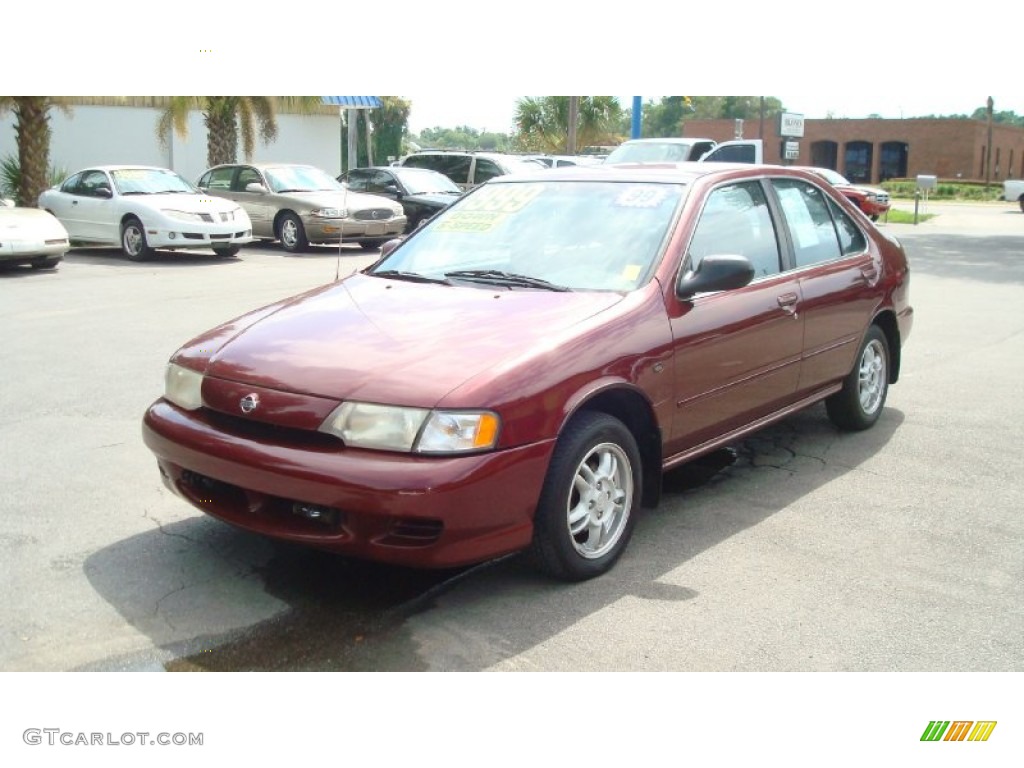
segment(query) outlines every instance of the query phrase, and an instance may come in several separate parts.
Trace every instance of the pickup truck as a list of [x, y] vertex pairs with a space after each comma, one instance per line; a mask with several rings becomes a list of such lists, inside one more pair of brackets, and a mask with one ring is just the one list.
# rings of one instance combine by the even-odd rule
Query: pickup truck
[[1004, 188], [1003, 199], [1008, 202], [1019, 202], [1022, 212], [1024, 212], [1024, 180], [1005, 180], [1003, 183]]

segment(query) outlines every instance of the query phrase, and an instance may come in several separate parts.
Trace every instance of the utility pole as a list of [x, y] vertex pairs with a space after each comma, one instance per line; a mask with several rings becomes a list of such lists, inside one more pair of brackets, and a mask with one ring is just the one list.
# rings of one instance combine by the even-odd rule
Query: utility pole
[[572, 155], [577, 154], [577, 129], [579, 106], [579, 96], [569, 96], [568, 115], [567, 154]]
[[987, 188], [990, 184], [991, 179], [992, 161], [993, 122], [993, 109], [994, 103], [991, 95], [987, 100], [987, 119], [988, 123], [987, 142], [986, 177], [985, 182]]

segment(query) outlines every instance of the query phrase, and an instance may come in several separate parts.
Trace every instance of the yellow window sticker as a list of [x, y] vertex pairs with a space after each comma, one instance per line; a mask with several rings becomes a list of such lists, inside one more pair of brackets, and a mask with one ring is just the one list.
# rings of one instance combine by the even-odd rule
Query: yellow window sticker
[[626, 281], [634, 282], [638, 279], [643, 268], [642, 265], [635, 264], [625, 265], [622, 276]]
[[462, 208], [452, 211], [437, 224], [436, 231], [445, 232], [479, 233], [488, 231], [495, 228], [507, 218], [507, 213], [482, 210], [466, 210]]
[[460, 204], [460, 211], [484, 211], [504, 213], [513, 213], [522, 209], [541, 193], [541, 188], [533, 185], [517, 184], [504, 184], [485, 187], [474, 193]]

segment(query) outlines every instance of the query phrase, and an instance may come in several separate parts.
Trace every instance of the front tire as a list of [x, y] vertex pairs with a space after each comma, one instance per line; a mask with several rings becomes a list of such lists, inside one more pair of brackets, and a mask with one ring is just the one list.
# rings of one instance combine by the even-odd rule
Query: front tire
[[890, 363], [891, 358], [887, 337], [877, 325], [872, 325], [866, 335], [858, 353], [854, 367], [844, 380], [842, 390], [826, 399], [826, 409], [829, 417], [838, 428], [856, 432], [869, 428], [878, 420], [884, 405], [888, 390]]
[[283, 248], [290, 253], [304, 252], [308, 247], [309, 243], [302, 222], [296, 214], [288, 213], [283, 216], [279, 225], [279, 239]]
[[240, 246], [236, 245], [229, 245], [227, 246], [213, 247], [214, 255], [227, 258], [235, 257], [240, 251]]
[[121, 232], [121, 245], [123, 253], [132, 261], [144, 261], [152, 257], [153, 251], [148, 245], [143, 225], [139, 219], [132, 217], [124, 222]]
[[622, 422], [606, 414], [583, 412], [572, 420], [559, 438], [544, 483], [534, 521], [534, 533], [529, 552], [534, 563], [541, 570], [557, 578], [570, 581], [580, 581], [603, 574], [611, 568], [624, 551], [631, 536], [642, 493], [641, 459], [635, 439]]
[[41, 270], [48, 270], [55, 269], [61, 260], [61, 257], [48, 257], [38, 261], [33, 261], [30, 265], [32, 269]]

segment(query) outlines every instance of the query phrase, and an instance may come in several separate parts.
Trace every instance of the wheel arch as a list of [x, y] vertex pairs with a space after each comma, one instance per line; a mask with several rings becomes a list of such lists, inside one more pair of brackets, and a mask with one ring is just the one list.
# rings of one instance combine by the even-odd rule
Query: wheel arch
[[584, 412], [607, 414], [621, 421], [631, 433], [636, 441], [641, 456], [642, 496], [642, 506], [650, 508], [657, 505], [661, 495], [662, 438], [653, 406], [642, 392], [624, 382], [609, 385], [582, 395], [572, 403], [559, 430], [559, 435], [577, 415]]
[[280, 228], [281, 222], [285, 216], [289, 214], [294, 215], [302, 223], [302, 216], [295, 210], [288, 208], [283, 208], [278, 210], [273, 219], [273, 232], [275, 239], [280, 239]]
[[889, 308], [878, 313], [872, 321], [872, 325], [877, 325], [885, 335], [889, 350], [889, 384], [897, 383], [899, 377], [901, 360], [901, 345], [900, 334], [897, 319], [894, 311]]

